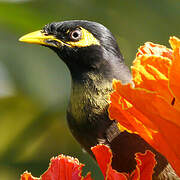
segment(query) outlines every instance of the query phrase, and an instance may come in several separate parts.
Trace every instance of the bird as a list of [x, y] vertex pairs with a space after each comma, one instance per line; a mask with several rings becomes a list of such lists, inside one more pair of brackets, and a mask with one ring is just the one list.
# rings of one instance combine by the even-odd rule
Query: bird
[[22, 36], [18, 41], [41, 45], [52, 49], [67, 66], [71, 75], [71, 91], [69, 103], [67, 110], [67, 120], [69, 128], [72, 134], [82, 147], [86, 151], [94, 158], [90, 148], [98, 144], [104, 144], [110, 147], [113, 154], [112, 164], [112, 168], [120, 172], [131, 173], [135, 168], [136, 164], [135, 157], [135, 153], [140, 152], [144, 153], [147, 150], [151, 150], [155, 155], [156, 161], [157, 161], [152, 178], [153, 180], [170, 179], [178, 179], [178, 178], [165, 157], [148, 144], [145, 140], [138, 135], [125, 131], [121, 131], [118, 127], [118, 123], [114, 120], [110, 120], [108, 114], [109, 98], [110, 94], [113, 90], [112, 85], [112, 79], [119, 79], [123, 84], [132, 83], [131, 73], [125, 62], [115, 38], [108, 28], [101, 24], [96, 22], [84, 20], [68, 20], [70, 21], [53, 22], [46, 25], [40, 30]]

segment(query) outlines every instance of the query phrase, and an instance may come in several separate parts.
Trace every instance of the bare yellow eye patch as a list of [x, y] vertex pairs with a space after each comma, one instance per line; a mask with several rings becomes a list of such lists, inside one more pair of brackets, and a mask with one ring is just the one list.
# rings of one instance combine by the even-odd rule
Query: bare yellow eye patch
[[81, 27], [81, 31], [82, 35], [80, 40], [79, 41], [75, 41], [74, 43], [74, 41], [70, 41], [66, 42], [67, 44], [73, 47], [85, 47], [93, 45], [100, 45], [99, 39], [98, 41], [95, 37], [94, 37], [92, 33], [91, 33], [85, 29]]

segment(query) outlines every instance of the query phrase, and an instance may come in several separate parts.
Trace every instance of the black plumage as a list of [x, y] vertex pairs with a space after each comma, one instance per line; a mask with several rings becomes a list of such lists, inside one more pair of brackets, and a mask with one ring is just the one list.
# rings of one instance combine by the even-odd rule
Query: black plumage
[[121, 172], [130, 172], [135, 168], [136, 164], [134, 153], [140, 152], [144, 153], [148, 149], [155, 153], [157, 163], [153, 177], [153, 179], [162, 179], [164, 178], [162, 171], [167, 168], [170, 173], [166, 173], [168, 177], [176, 177], [171, 172], [172, 170], [168, 164], [167, 160], [159, 153], [155, 150], [139, 136], [135, 134], [131, 134], [125, 131], [124, 132], [120, 132], [115, 121], [110, 120], [108, 116], [108, 103], [109, 95], [112, 91], [112, 82], [113, 78], [121, 80], [124, 83], [132, 83], [131, 78], [131, 74], [128, 68], [125, 64], [117, 43], [113, 35], [107, 28], [100, 24], [95, 22], [74, 20], [76, 21], [53, 22], [45, 26], [41, 32], [43, 41], [34, 41], [26, 36], [22, 37], [21, 41], [39, 44], [46, 46], [54, 50], [58, 55], [66, 64], [70, 71], [72, 79], [71, 97], [67, 111], [67, 116], [68, 124], [73, 135], [85, 150], [89, 152], [93, 156], [90, 148], [100, 143], [108, 145], [112, 150], [113, 154], [112, 167]]

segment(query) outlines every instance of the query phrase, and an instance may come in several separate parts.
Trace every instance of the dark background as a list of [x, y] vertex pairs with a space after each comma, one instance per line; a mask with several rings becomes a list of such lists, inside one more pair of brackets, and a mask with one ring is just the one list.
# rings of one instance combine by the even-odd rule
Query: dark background
[[51, 50], [38, 46], [18, 42], [18, 38], [26, 33], [41, 29], [46, 24], [53, 21], [61, 21], [75, 19], [85, 19], [100, 22], [110, 29], [117, 39], [119, 45], [128, 65], [130, 65], [135, 56], [138, 47], [147, 41], [162, 44], [169, 46], [168, 41], [170, 35], [180, 36], [180, 0], [73, 0], [34, 0], [30, 1], [26, 0], [0, 0], [0, 180], [12, 180], [19, 179], [20, 175], [26, 170], [30, 171], [35, 176], [40, 176], [47, 168], [51, 157], [56, 156], [61, 153], [78, 158], [81, 162], [86, 164], [85, 172], [92, 171], [93, 177], [97, 179], [103, 178], [97, 166], [91, 159], [88, 154], [83, 153], [80, 147], [73, 138], [68, 130], [65, 118], [65, 110], [67, 106], [70, 89], [70, 75], [68, 69]]

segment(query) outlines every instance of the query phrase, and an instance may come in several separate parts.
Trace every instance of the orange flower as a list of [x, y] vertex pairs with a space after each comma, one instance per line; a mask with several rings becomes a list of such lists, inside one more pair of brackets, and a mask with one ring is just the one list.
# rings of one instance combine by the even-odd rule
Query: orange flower
[[155, 155], [150, 151], [146, 151], [145, 154], [139, 153], [135, 154], [136, 158], [135, 158], [137, 163], [136, 168], [131, 174], [124, 173], [120, 173], [113, 169], [112, 169], [111, 165], [112, 159], [112, 154], [111, 149], [104, 145], [98, 145], [94, 147], [93, 146], [92, 150], [94, 154], [102, 172], [105, 180], [127, 180], [131, 179], [132, 180], [150, 180], [152, 179], [153, 169], [154, 168], [156, 163], [155, 159]]
[[[100, 167], [103, 174], [105, 180], [129, 180], [127, 179], [136, 180], [150, 180], [152, 179], [153, 169], [156, 163], [155, 159], [155, 155], [151, 152], [146, 150], [145, 154], [137, 153], [136, 156], [137, 165], [135, 170], [130, 174], [122, 173], [117, 172], [117, 171], [112, 169], [111, 165], [112, 159], [112, 153], [109, 147], [104, 145], [98, 145], [94, 147], [93, 146], [92, 150]], [[33, 177], [30, 173], [26, 172], [21, 176], [21, 180], [65, 180], [63, 179], [70, 180], [92, 180], [90, 173], [89, 172], [85, 178], [81, 176], [82, 168], [84, 165], [80, 163], [79, 162], [78, 160], [68, 156], [61, 155], [59, 156], [51, 159], [50, 167], [48, 169], [41, 177], [42, 178], [37, 178]]]
[[120, 81], [114, 80], [113, 83], [113, 87], [115, 91], [111, 94], [111, 102], [109, 108], [109, 115], [111, 119], [116, 119], [119, 123], [120, 130], [126, 130], [132, 133], [137, 133], [156, 149], [166, 157], [173, 167], [178, 175], [180, 175], [180, 103], [180, 40], [175, 37], [170, 37], [170, 43], [172, 50], [167, 48], [164, 46], [146, 42], [144, 46], [140, 47], [132, 66], [132, 72], [134, 87], [130, 84], [122, 85]]
[[63, 179], [70, 180], [92, 180], [90, 173], [89, 172], [85, 178], [81, 176], [82, 168], [84, 165], [80, 163], [79, 163], [78, 159], [73, 158], [69, 156], [59, 155], [60, 156], [51, 159], [50, 167], [48, 169], [40, 178], [36, 178], [31, 175], [31, 173], [25, 172], [21, 176], [21, 180], [65, 180]]

